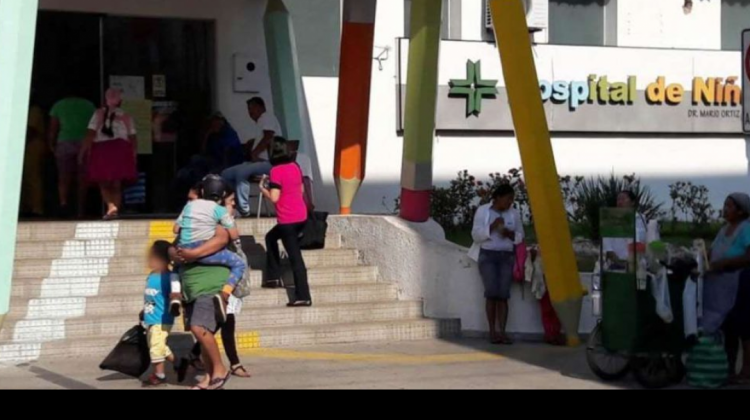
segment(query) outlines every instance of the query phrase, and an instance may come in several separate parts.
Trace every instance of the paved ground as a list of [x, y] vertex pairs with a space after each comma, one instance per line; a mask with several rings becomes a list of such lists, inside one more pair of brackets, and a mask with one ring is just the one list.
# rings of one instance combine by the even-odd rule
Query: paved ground
[[[526, 344], [509, 347], [492, 347], [479, 340], [437, 341], [422, 342], [307, 348], [300, 350], [261, 350], [245, 353], [242, 357], [255, 376], [249, 380], [234, 379], [229, 389], [517, 389], [611, 389], [633, 387], [634, 383], [603, 384], [590, 373], [585, 361], [584, 349], [564, 349]], [[139, 389], [139, 381], [97, 370], [98, 360], [80, 359], [39, 363], [16, 367], [0, 367], [0, 389]], [[169, 385], [171, 389], [185, 388], [179, 385]]]

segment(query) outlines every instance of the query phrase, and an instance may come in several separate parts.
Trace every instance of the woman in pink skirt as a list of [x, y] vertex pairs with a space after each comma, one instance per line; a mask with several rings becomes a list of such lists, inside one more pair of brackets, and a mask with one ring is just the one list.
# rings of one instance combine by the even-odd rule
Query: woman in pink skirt
[[106, 106], [95, 113], [90, 123], [87, 137], [82, 148], [80, 158], [82, 162], [87, 162], [87, 176], [89, 181], [99, 185], [103, 200], [107, 207], [107, 211], [104, 220], [112, 220], [118, 218], [122, 199], [122, 183], [131, 183], [137, 181], [137, 144], [136, 131], [133, 119], [120, 108], [122, 101], [122, 93], [119, 89], [111, 88], [106, 92]]

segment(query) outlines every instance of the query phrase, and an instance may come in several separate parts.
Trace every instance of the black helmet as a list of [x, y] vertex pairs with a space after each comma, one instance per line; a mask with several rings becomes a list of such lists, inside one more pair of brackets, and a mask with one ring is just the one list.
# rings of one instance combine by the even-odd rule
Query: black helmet
[[216, 175], [209, 175], [204, 178], [202, 182], [201, 195], [203, 199], [218, 202], [224, 199], [226, 192], [226, 183], [220, 176]]

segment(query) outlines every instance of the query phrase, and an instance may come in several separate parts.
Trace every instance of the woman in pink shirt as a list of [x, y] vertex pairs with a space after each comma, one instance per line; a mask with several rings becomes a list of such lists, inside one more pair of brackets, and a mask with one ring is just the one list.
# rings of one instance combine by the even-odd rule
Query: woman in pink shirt
[[265, 178], [261, 184], [261, 193], [276, 206], [278, 224], [266, 235], [268, 279], [272, 282], [281, 283], [281, 262], [278, 242], [281, 240], [289, 257], [292, 266], [294, 277], [296, 298], [287, 305], [291, 307], [311, 307], [312, 303], [308, 281], [307, 271], [300, 247], [299, 240], [303, 233], [308, 217], [308, 211], [304, 198], [304, 188], [302, 172], [289, 151], [287, 140], [277, 136], [271, 146], [270, 161], [273, 167], [271, 171], [268, 186]]

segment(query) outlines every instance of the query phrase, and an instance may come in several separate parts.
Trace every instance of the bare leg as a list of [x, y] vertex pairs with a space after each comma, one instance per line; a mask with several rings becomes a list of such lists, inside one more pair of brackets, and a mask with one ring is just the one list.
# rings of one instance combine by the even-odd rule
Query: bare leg
[[[89, 186], [87, 181], [84, 175], [79, 175], [77, 182], [77, 203], [78, 207], [77, 210], [79, 218], [84, 218], [86, 211], [86, 206], [88, 190]], [[81, 173], [84, 170], [80, 169]]]
[[228, 373], [226, 368], [223, 363], [219, 348], [214, 335], [201, 327], [194, 327], [190, 329], [197, 341], [201, 344], [202, 352], [209, 382], [215, 379], [226, 378]]
[[115, 207], [115, 212], [119, 211], [122, 206], [122, 184], [119, 180], [112, 183], [112, 201]]
[[497, 320], [497, 305], [496, 301], [491, 300], [487, 299], [486, 302], [486, 309], [489, 326], [490, 336], [490, 340], [493, 344], [497, 342], [499, 338], [497, 334], [496, 324]]
[[58, 171], [58, 183], [59, 203], [62, 208], [67, 208], [70, 195], [70, 190], [72, 182], [72, 175], [64, 171]]

